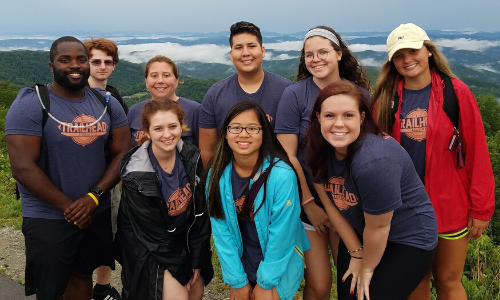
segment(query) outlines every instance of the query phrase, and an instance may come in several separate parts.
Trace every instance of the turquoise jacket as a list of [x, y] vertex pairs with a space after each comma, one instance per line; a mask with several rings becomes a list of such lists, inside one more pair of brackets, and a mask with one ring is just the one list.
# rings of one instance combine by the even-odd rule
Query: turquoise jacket
[[[310, 245], [300, 218], [300, 202], [297, 183], [297, 178], [293, 170], [284, 161], [278, 161], [268, 176], [266, 199], [262, 207], [254, 217], [258, 235], [264, 258], [260, 264], [257, 273], [257, 284], [266, 290], [275, 287], [281, 299], [292, 299], [298, 288], [304, 273], [304, 251], [310, 249]], [[224, 220], [211, 217], [211, 223], [214, 240], [222, 270], [224, 282], [236, 289], [244, 286], [249, 282], [241, 261], [243, 251], [242, 238], [239, 229], [236, 210], [233, 198], [231, 179], [232, 161], [225, 169], [219, 182]], [[255, 199], [254, 207], [258, 208], [263, 200], [264, 184]], [[249, 184], [252, 185], [259, 176], [269, 165], [269, 160], [265, 160], [261, 169]]]

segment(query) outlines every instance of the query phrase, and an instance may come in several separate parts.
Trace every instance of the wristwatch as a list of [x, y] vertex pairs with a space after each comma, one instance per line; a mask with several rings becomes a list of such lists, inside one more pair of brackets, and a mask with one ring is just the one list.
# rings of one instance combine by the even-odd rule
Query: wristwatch
[[95, 194], [100, 197], [102, 196], [103, 192], [103, 190], [96, 186], [93, 186], [89, 188], [89, 192], [91, 192]]

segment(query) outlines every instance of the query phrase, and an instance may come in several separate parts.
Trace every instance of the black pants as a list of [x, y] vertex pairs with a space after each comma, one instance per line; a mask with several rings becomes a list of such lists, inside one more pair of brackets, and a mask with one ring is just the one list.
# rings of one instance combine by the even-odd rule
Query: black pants
[[[394, 300], [406, 300], [420, 283], [430, 269], [435, 253], [435, 249], [428, 251], [405, 245], [388, 242], [384, 253], [379, 264], [375, 269], [369, 288], [370, 300], [385, 300], [389, 299]], [[338, 250], [337, 276], [338, 300], [351, 299], [356, 299], [356, 289], [353, 295], [350, 294], [350, 288], [352, 276], [348, 277], [345, 282], [342, 282], [342, 278], [349, 266], [350, 256], [346, 247], [341, 239]]]

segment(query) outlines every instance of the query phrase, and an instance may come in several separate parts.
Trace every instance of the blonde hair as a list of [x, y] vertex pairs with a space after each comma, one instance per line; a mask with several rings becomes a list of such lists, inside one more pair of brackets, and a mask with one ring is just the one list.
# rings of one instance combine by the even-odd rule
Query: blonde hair
[[[399, 80], [403, 80], [392, 62], [387, 59], [381, 70], [376, 82], [374, 95], [371, 99], [372, 112], [375, 108], [376, 117], [376, 121], [381, 130], [388, 133], [392, 132], [391, 122], [392, 106], [392, 102], [396, 93], [399, 81]], [[424, 41], [424, 45], [431, 54], [433, 55], [429, 57], [429, 68], [433, 71], [443, 73], [452, 78], [457, 78], [450, 69], [446, 58], [431, 41]]]

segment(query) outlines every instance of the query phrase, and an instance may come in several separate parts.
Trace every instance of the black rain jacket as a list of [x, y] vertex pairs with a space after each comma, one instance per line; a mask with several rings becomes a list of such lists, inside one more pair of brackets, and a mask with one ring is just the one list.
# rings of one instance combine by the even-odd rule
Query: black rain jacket
[[201, 269], [200, 275], [206, 285], [210, 282], [213, 276], [213, 268], [211, 262], [211, 248], [210, 243], [211, 229], [209, 216], [206, 211], [205, 190], [204, 186], [200, 181], [203, 169], [200, 157], [200, 150], [186, 139], [181, 139], [177, 145], [177, 149], [193, 190], [191, 199], [194, 203], [187, 212], [188, 217], [186, 234], [181, 238], [172, 234], [175, 230], [168, 214], [166, 205], [162, 196], [158, 178], [152, 167], [147, 150], [150, 140], [133, 148], [125, 154], [120, 163], [119, 170], [122, 183], [122, 196], [118, 216], [118, 230], [115, 243], [117, 247], [117, 259], [122, 266], [123, 300], [141, 299], [162, 300], [164, 270], [168, 270], [182, 285], [186, 285], [193, 275], [193, 269]]

